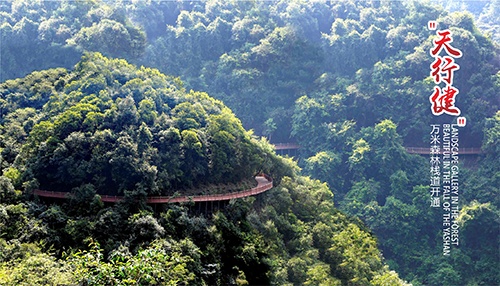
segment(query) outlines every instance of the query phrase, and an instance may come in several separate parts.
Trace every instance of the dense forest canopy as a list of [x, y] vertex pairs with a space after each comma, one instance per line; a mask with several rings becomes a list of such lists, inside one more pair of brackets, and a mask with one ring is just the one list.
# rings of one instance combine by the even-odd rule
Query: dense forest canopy
[[110, 6], [104, 5], [97, 1], [1, 1], [0, 6], [1, 29], [2, 40], [0, 81], [22, 77], [35, 70], [41, 70], [60, 67], [70, 68], [79, 61], [83, 51], [87, 50], [91, 51], [98, 50], [105, 55], [111, 55], [123, 58], [136, 58], [144, 52], [146, 41], [144, 32], [133, 26], [125, 15]]
[[[87, 53], [72, 71], [57, 69], [35, 72], [24, 78], [9, 80], [0, 85], [2, 97], [2, 163], [5, 171], [1, 177], [0, 208], [0, 283], [8, 285], [84, 282], [91, 285], [127, 285], [138, 281], [143, 285], [158, 283], [165, 285], [277, 284], [314, 285], [325, 282], [331, 285], [382, 285], [389, 282], [404, 285], [396, 273], [389, 271], [382, 261], [376, 240], [360, 220], [348, 217], [333, 207], [332, 195], [326, 185], [298, 175], [299, 169], [293, 161], [277, 156], [266, 140], [258, 140], [242, 128], [241, 123], [226, 106], [204, 93], [185, 90], [179, 78], [166, 76], [153, 69], [135, 67], [120, 59], [108, 59], [97, 53]], [[237, 182], [251, 177], [255, 172], [271, 173], [278, 187], [269, 191], [262, 203], [250, 198], [230, 202], [225, 210], [206, 217], [189, 212], [190, 205], [162, 205], [160, 213], [144, 203], [145, 196], [182, 190], [183, 186]], [[35, 188], [72, 192], [75, 196], [57, 204], [45, 204], [30, 192]], [[112, 206], [104, 205], [99, 196], [125, 194], [125, 199]]]
[[[295, 101], [306, 94], [310, 98], [319, 98], [326, 94], [338, 94], [345, 105], [350, 106], [347, 117], [367, 127], [389, 117], [399, 126], [399, 130], [410, 142], [421, 141], [425, 133], [423, 129], [430, 119], [424, 108], [411, 109], [422, 105], [430, 87], [421, 80], [426, 79], [431, 58], [425, 53], [429, 49], [431, 32], [426, 29], [426, 23], [431, 18], [439, 21], [443, 30], [451, 25], [456, 29], [455, 43], [466, 55], [461, 61], [462, 72], [457, 74], [461, 96], [457, 99], [478, 127], [470, 131], [476, 139], [481, 137], [484, 118], [493, 115], [498, 104], [493, 98], [492, 77], [500, 65], [490, 40], [481, 34], [474, 23], [474, 16], [483, 32], [494, 31], [498, 21], [495, 10], [499, 2], [471, 2], [441, 1], [451, 10], [463, 10], [467, 8], [474, 13], [462, 12], [450, 14], [442, 8], [425, 2], [327, 1], [217, 1], [197, 2], [175, 1], [108, 1], [104, 2], [90, 1], [71, 2], [16, 1], [2, 3], [2, 36], [4, 40], [0, 75], [2, 80], [23, 76], [34, 70], [58, 67], [71, 68], [78, 60], [83, 51], [99, 51], [105, 56], [124, 58], [133, 63], [156, 68], [166, 74], [180, 76], [188, 89], [203, 90], [228, 105], [238, 116], [246, 128], [272, 138], [277, 142], [290, 140], [295, 128], [291, 124], [295, 112]], [[265, 112], [253, 112], [256, 106], [262, 106]], [[366, 93], [376, 86], [378, 91]]]
[[[500, 86], [500, 1], [131, 1], [16, 1], [0, 2], [0, 95], [2, 174], [0, 184], [0, 285], [8, 275], [20, 282], [24, 269], [36, 269], [42, 261], [48, 266], [42, 276], [28, 278], [67, 282], [85, 278], [84, 263], [93, 263], [97, 272], [133, 277], [134, 270], [150, 271], [152, 281], [195, 284], [360, 285], [403, 285], [397, 274], [414, 285], [498, 285], [500, 281], [499, 226]], [[460, 159], [460, 245], [447, 256], [442, 255], [442, 214], [430, 207], [429, 158], [407, 153], [405, 147], [429, 147], [429, 123], [450, 123], [457, 119], [451, 115], [432, 116], [429, 100], [434, 84], [430, 73], [432, 41], [436, 33], [427, 29], [427, 21], [436, 20], [439, 29], [451, 29], [454, 46], [463, 52], [453, 84], [460, 91], [455, 100], [469, 124], [460, 130], [460, 146], [482, 148], [483, 154]], [[147, 195], [183, 193], [192, 188], [246, 185], [256, 171], [270, 174], [277, 186], [260, 198], [235, 201], [224, 211], [208, 218], [191, 215], [187, 206], [166, 206], [158, 213], [144, 203]], [[75, 197], [63, 204], [48, 206], [29, 194], [35, 188], [76, 193]], [[297, 142], [302, 146], [295, 162], [276, 155], [268, 142], [253, 135], [266, 136], [270, 142]], [[137, 262], [150, 252], [167, 272], [155, 272]], [[124, 195], [126, 200], [114, 206], [102, 205], [99, 195]], [[94, 284], [116, 283], [96, 279]], [[63, 249], [71, 258], [65, 263]]]
[[87, 54], [72, 72], [61, 69], [36, 72], [25, 78], [7, 82], [0, 87], [3, 96], [2, 109], [3, 132], [5, 136], [4, 164], [11, 164], [23, 174], [22, 180], [42, 189], [57, 191], [67, 191], [85, 185], [101, 194], [115, 195], [138, 188], [149, 195], [181, 189], [186, 186], [214, 183], [238, 182], [259, 171], [263, 163], [257, 146], [228, 108], [221, 103], [200, 92], [186, 91], [178, 79], [162, 75], [156, 70], [143, 68], [137, 69], [122, 60], [109, 60], [98, 54]]

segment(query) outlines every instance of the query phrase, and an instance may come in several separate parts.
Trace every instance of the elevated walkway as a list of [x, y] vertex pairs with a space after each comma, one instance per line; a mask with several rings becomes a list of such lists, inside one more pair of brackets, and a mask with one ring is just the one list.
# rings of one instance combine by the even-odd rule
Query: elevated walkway
[[300, 149], [302, 146], [297, 143], [277, 143], [272, 145], [276, 146], [275, 147], [275, 150], [289, 150]]
[[[276, 143], [272, 145], [274, 145], [276, 151], [289, 150], [296, 150], [302, 148], [301, 144], [295, 143]], [[413, 154], [430, 155], [430, 147], [405, 147], [406, 151], [409, 153]], [[484, 153], [481, 149], [482, 148], [470, 147], [467, 147], [463, 148], [459, 148], [459, 152], [457, 152], [461, 155], [476, 155]], [[440, 153], [441, 155], [442, 153], [442, 148]]]
[[[431, 154], [430, 149], [429, 147], [405, 147], [406, 151], [409, 153], [414, 154], [429, 155]], [[458, 150], [458, 154], [461, 155], [476, 155], [484, 153], [481, 149], [482, 148], [477, 148], [472, 147], [468, 148], [459, 148]], [[443, 151], [441, 147], [440, 152], [440, 154], [443, 154]]]
[[[254, 177], [258, 184], [256, 187], [238, 192], [222, 194], [195, 196], [152, 196], [147, 198], [147, 203], [150, 204], [174, 203], [181, 202], [191, 202], [189, 201], [199, 202], [224, 201], [233, 199], [246, 197], [262, 193], [272, 188], [273, 184], [272, 178], [266, 175], [261, 175]], [[47, 191], [35, 189], [32, 194], [42, 197], [65, 199], [69, 199], [74, 197], [74, 194], [67, 192], [61, 192]], [[101, 201], [106, 202], [117, 202], [125, 199], [123, 196], [113, 196], [101, 195]]]

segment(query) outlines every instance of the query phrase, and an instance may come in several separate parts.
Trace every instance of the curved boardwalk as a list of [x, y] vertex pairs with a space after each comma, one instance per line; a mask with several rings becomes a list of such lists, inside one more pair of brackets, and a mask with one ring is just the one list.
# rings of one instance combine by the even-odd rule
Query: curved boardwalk
[[[273, 187], [272, 178], [264, 175], [262, 176], [256, 176], [255, 179], [259, 184], [254, 188], [238, 192], [231, 193], [210, 195], [198, 196], [183, 196], [179, 197], [165, 196], [158, 196], [148, 197], [147, 203], [154, 204], [164, 203], [187, 202], [191, 201], [198, 202], [218, 201], [222, 201], [250, 196], [265, 192]], [[42, 197], [46, 197], [67, 199], [72, 197], [73, 193], [46, 191], [34, 189], [33, 194]], [[125, 198], [122, 196], [113, 196], [101, 195], [101, 201], [106, 202], [117, 202]]]

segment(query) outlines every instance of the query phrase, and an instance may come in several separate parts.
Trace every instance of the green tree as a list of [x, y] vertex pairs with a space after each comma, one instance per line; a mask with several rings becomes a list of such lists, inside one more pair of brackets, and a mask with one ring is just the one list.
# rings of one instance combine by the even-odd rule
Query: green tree
[[89, 285], [115, 284], [126, 285], [134, 285], [146, 283], [160, 283], [166, 285], [184, 285], [195, 277], [187, 271], [186, 264], [190, 259], [177, 251], [179, 250], [169, 251], [161, 241], [159, 241], [140, 251], [135, 256], [127, 256], [118, 252], [111, 258], [110, 262], [103, 261], [103, 255], [99, 244], [93, 242], [88, 246], [92, 249], [88, 251], [79, 252], [68, 257], [69, 263], [75, 267], [74, 277], [78, 281], [84, 281]]

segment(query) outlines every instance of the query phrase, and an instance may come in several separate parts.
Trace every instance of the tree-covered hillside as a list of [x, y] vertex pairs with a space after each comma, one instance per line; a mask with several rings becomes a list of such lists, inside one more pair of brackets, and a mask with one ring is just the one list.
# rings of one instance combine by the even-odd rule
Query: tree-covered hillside
[[133, 26], [124, 14], [111, 6], [104, 4], [100, 1], [89, 0], [79, 1], [69, 1], [17, 0], [0, 2], [0, 34], [2, 47], [0, 51], [0, 81], [22, 77], [32, 72], [58, 67], [71, 68], [79, 61], [83, 51], [98, 51], [105, 55], [130, 59], [135, 59], [143, 54], [147, 42], [144, 32], [137, 27]]
[[[332, 195], [325, 184], [298, 175], [299, 169], [293, 161], [275, 155], [270, 144], [247, 133], [229, 109], [204, 93], [185, 90], [179, 78], [166, 76], [153, 69], [135, 67], [120, 59], [108, 59], [97, 53], [87, 53], [71, 72], [62, 68], [35, 72], [24, 78], [9, 80], [0, 85], [1, 99], [1, 140], [3, 173], [0, 179], [0, 284], [5, 285], [39, 285], [81, 282], [90, 285], [149, 285], [154, 282], [163, 285], [289, 284], [298, 285], [364, 285], [404, 284], [383, 262], [374, 237], [360, 220], [348, 217], [333, 207]], [[255, 172], [264, 172], [273, 176], [276, 187], [257, 199], [252, 197], [229, 202], [228, 206], [207, 216], [189, 210], [194, 204], [165, 204], [154, 207], [145, 204], [146, 195], [182, 193], [184, 188], [237, 183], [252, 177]], [[34, 188], [70, 192], [75, 195], [54, 205], [30, 193]], [[99, 199], [104, 194], [124, 195], [124, 200], [107, 206]]]
[[21, 173], [20, 180], [38, 188], [55, 191], [70, 191], [83, 185], [102, 194], [116, 195], [128, 191], [136, 190], [148, 195], [167, 193], [190, 186], [212, 183], [236, 183], [260, 170], [264, 160], [259, 155], [260, 149], [250, 142], [251, 138], [228, 108], [204, 93], [184, 90], [179, 79], [162, 75], [156, 70], [143, 68], [137, 69], [122, 60], [108, 60], [99, 54], [87, 54], [72, 72], [61, 69], [36, 72], [22, 79], [10, 80], [1, 85], [2, 103], [3, 145], [8, 147], [3, 150], [4, 164], [12, 164], [10, 168]]
[[[428, 56], [433, 34], [426, 26], [429, 20], [438, 20], [440, 29], [451, 27], [454, 32], [454, 45], [466, 55], [460, 61], [461, 72], [457, 74], [456, 85], [460, 92], [457, 101], [471, 122], [476, 122], [475, 128], [466, 131], [470, 138], [481, 138], [484, 119], [496, 112], [497, 101], [494, 76], [499, 67], [494, 44], [475, 27], [473, 16], [465, 12], [450, 14], [441, 7], [424, 2], [327, 1], [239, 1], [179, 2], [145, 2], [138, 4], [122, 1], [112, 2], [125, 11], [132, 21], [147, 31], [149, 44], [143, 57], [138, 60], [141, 64], [154, 67], [168, 74], [180, 75], [190, 88], [207, 91], [216, 98], [224, 101], [241, 119], [245, 127], [272, 138], [275, 143], [312, 138], [310, 134], [300, 134], [292, 124], [292, 117], [300, 116], [295, 101], [303, 96], [327, 102], [321, 104], [338, 106], [339, 109], [323, 114], [327, 121], [356, 120], [358, 128], [370, 126], [389, 118], [398, 125], [398, 130], [406, 141], [421, 144], [432, 115], [426, 109], [431, 83], [423, 80], [428, 77], [432, 58]], [[264, 112], [255, 112], [255, 106], [264, 106]], [[312, 131], [320, 126], [304, 126]], [[162, 22], [150, 21], [151, 17]]]
[[[485, 134], [494, 134], [492, 116], [498, 111], [499, 77], [498, 46], [477, 28], [473, 17], [482, 15], [481, 29], [495, 29], [495, 2], [476, 7], [478, 11], [450, 13], [442, 7], [424, 2], [324, 1], [229, 2], [212, 1], [204, 3], [197, 2], [190, 5], [145, 3], [138, 5], [117, 2], [138, 25], [151, 30], [148, 11], [175, 11], [175, 15], [163, 13], [166, 30], [159, 29], [149, 37], [149, 44], [142, 62], [169, 73], [181, 75], [189, 86], [204, 90], [228, 104], [242, 120], [244, 125], [279, 142], [297, 140], [302, 146], [300, 160], [305, 173], [329, 183], [335, 199], [343, 210], [364, 220], [379, 237], [382, 249], [390, 264], [415, 285], [497, 285], [500, 280], [497, 271], [500, 258], [498, 254], [499, 236], [496, 226], [499, 220], [498, 187], [491, 178], [498, 165], [482, 159], [462, 165], [461, 222], [462, 243], [459, 250], [449, 258], [442, 256], [442, 220], [440, 212], [430, 208], [428, 161], [420, 156], [407, 154], [404, 146], [428, 146], [429, 123], [450, 123], [454, 118], [446, 115], [436, 118], [430, 111], [429, 97], [433, 87], [429, 68], [433, 60], [429, 53], [435, 33], [427, 28], [428, 20], [437, 20], [439, 29], [450, 29], [453, 33], [453, 46], [460, 49], [464, 56], [459, 60], [460, 70], [455, 75], [455, 85], [460, 91], [456, 103], [470, 124], [460, 131], [461, 146], [480, 147]], [[265, 106], [265, 112], [257, 113], [253, 106]], [[482, 224], [480, 232], [472, 226], [476, 223]]]
[[[2, 176], [0, 183], [0, 269], [0, 285], [8, 276], [13, 286], [27, 270], [50, 264], [43, 273], [57, 281], [72, 281], [85, 277], [83, 263], [97, 264], [99, 246], [104, 259], [92, 274], [96, 278], [100, 272], [131, 279], [147, 253], [164, 260], [150, 260], [176, 271], [155, 273], [148, 264], [141, 268], [156, 277], [192, 284], [363, 285], [396, 285], [403, 283], [384, 264], [414, 285], [500, 285], [500, 241], [500, 163], [500, 90], [499, 1], [294, 1], [38, 1], [16, 0], [0, 2], [0, 139]], [[405, 147], [429, 147], [430, 123], [455, 123], [456, 116], [433, 116], [429, 100], [435, 84], [430, 71], [434, 59], [429, 53], [437, 33], [426, 28], [429, 20], [436, 20], [439, 30], [449, 29], [453, 35], [452, 46], [462, 51], [452, 85], [457, 88], [456, 105], [467, 119], [467, 126], [459, 129], [460, 147], [482, 148], [481, 154], [460, 156], [459, 246], [443, 256], [443, 218], [440, 209], [431, 208], [430, 169], [429, 157], [408, 153]], [[156, 212], [145, 203], [147, 195], [178, 195], [247, 188], [254, 183], [252, 175], [262, 172], [272, 176], [276, 187], [255, 199], [234, 200], [224, 211], [207, 218], [190, 213], [189, 206], [167, 206]], [[267, 141], [255, 139], [263, 134], [272, 142], [297, 142], [302, 146], [294, 162], [276, 155]], [[73, 192], [75, 196], [57, 205], [46, 205], [30, 194], [33, 189]], [[122, 195], [126, 199], [114, 206], [101, 204], [100, 195]], [[65, 262], [63, 251], [73, 258]], [[94, 283], [111, 284], [103, 279]], [[90, 251], [76, 254], [77, 249]]]
[[500, 43], [500, 1], [496, 0], [488, 1], [461, 1], [439, 0], [434, 1], [434, 2], [442, 5], [447, 10], [451, 12], [459, 11], [464, 12], [466, 11], [472, 13], [476, 21], [477, 25], [481, 32], [490, 37], [494, 42]]
[[[480, 19], [478, 26], [484, 31], [493, 31], [498, 23], [495, 12], [498, 1], [482, 2], [439, 1], [450, 11], [470, 9], [473, 14], [462, 12], [452, 15], [435, 4], [417, 1], [402, 2], [398, 1], [214, 1], [198, 2], [176, 1], [55, 1], [24, 1], [2, 2], [0, 7], [2, 44], [1, 81], [26, 75], [31, 71], [59, 67], [69, 68], [77, 63], [83, 51], [96, 51], [108, 56], [123, 58], [135, 64], [156, 68], [166, 74], [180, 76], [188, 89], [204, 91], [228, 105], [242, 121], [244, 127], [272, 138], [276, 142], [301, 139], [293, 132], [292, 119], [295, 114], [295, 101], [303, 96], [314, 97], [339, 94], [343, 104], [350, 107], [347, 116], [357, 121], [358, 125], [371, 126], [382, 120], [392, 118], [407, 142], [420, 142], [425, 134], [424, 128], [431, 118], [421, 106], [426, 103], [430, 83], [422, 80], [427, 77], [431, 58], [427, 56], [432, 34], [426, 27], [427, 20], [438, 20], [441, 29], [452, 27], [456, 29], [455, 45], [464, 52], [457, 87], [461, 91], [456, 104], [461, 104], [472, 121], [477, 122], [477, 127], [468, 131], [476, 139], [481, 137], [484, 118], [493, 115], [498, 102], [493, 98], [492, 77], [500, 65], [493, 44], [475, 28], [473, 17]], [[256, 112], [255, 107], [260, 105], [262, 112]]]

